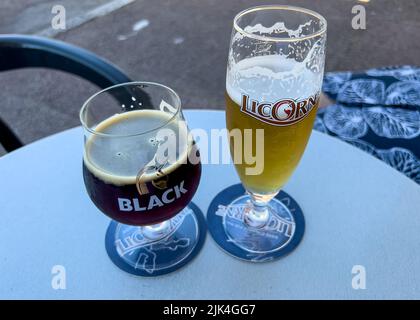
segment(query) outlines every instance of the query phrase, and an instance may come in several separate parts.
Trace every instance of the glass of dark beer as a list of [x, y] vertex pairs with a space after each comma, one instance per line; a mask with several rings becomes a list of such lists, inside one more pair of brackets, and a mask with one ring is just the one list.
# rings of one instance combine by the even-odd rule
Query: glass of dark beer
[[180, 98], [172, 89], [160, 84], [148, 82], [133, 82], [114, 86], [98, 92], [87, 100], [80, 111], [80, 119], [84, 129], [85, 137], [83, 163], [83, 176], [87, 192], [96, 207], [113, 220], [108, 229], [106, 237], [106, 246], [109, 257], [122, 269], [133, 274], [148, 276], [168, 273], [187, 263], [203, 240], [202, 217], [197, 207], [190, 203], [198, 186], [201, 174], [200, 158], [198, 149], [188, 129], [181, 110]]

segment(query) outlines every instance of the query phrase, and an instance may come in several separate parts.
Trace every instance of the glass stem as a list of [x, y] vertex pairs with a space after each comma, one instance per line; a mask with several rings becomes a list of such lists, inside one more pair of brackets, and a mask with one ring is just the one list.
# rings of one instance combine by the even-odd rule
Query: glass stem
[[142, 227], [142, 233], [145, 238], [152, 240], [157, 240], [163, 238], [168, 235], [168, 234], [171, 230], [171, 221], [170, 219], [163, 222], [156, 224]]
[[244, 221], [249, 227], [258, 228], [263, 228], [269, 221], [271, 216], [268, 204], [269, 202], [277, 193], [269, 194], [257, 194], [250, 192], [247, 193], [250, 195], [251, 201], [251, 206], [250, 210], [247, 210], [244, 216]]

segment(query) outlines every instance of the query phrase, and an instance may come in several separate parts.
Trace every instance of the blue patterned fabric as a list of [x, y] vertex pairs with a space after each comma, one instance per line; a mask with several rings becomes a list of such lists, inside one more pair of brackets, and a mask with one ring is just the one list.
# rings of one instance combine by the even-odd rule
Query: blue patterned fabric
[[401, 67], [389, 67], [377, 69], [370, 69], [363, 73], [339, 72], [327, 73], [324, 78], [323, 91], [330, 98], [337, 102], [333, 105], [319, 109], [315, 123], [315, 129], [341, 139], [361, 149], [382, 160], [420, 185], [420, 115], [420, 68], [409, 66]]

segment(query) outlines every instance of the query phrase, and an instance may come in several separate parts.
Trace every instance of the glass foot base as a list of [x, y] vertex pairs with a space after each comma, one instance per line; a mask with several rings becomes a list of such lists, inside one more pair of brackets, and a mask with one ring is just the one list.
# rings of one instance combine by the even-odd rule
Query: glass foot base
[[237, 184], [229, 187], [219, 193], [213, 200], [209, 208], [207, 215], [208, 228], [213, 238], [222, 249], [234, 257], [244, 260], [254, 262], [261, 262], [272, 261], [282, 257], [294, 250], [300, 242], [303, 236], [305, 227], [304, 217], [301, 209], [293, 198], [283, 191], [282, 191], [273, 199], [269, 203], [270, 218], [267, 224], [260, 228], [249, 227], [244, 221], [245, 212], [250, 209], [250, 198], [241, 184]]
[[166, 274], [177, 270], [185, 265], [190, 261], [198, 254], [204, 243], [206, 231], [205, 219], [200, 209], [195, 204], [191, 203], [186, 207], [180, 213], [170, 220], [170, 231], [163, 237], [156, 239], [151, 239], [142, 227], [121, 224], [114, 221], [111, 222], [107, 230], [105, 244], [107, 252], [112, 261], [121, 269], [127, 272], [135, 275], [148, 277]]

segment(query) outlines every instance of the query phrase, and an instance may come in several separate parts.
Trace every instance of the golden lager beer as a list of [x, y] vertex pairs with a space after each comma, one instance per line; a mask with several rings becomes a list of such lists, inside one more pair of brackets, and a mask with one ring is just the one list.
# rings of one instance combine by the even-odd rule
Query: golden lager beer
[[[307, 71], [296, 74], [297, 80], [293, 78], [293, 72], [298, 68], [299, 64], [290, 62], [279, 56], [269, 56], [244, 59], [233, 67], [227, 77], [226, 96], [226, 122], [228, 130], [241, 129], [242, 137], [245, 129], [264, 129], [264, 135], [264, 164], [262, 173], [257, 175], [248, 175], [245, 170], [248, 166], [245, 162], [235, 163], [236, 169], [246, 189], [253, 192], [263, 194], [270, 194], [275, 192], [285, 184], [295, 169], [304, 151], [311, 133], [319, 101], [319, 81], [317, 82], [314, 75]], [[244, 152], [255, 152], [257, 139], [252, 139], [252, 148], [246, 148], [242, 145], [238, 145], [234, 139], [230, 139], [231, 152], [234, 159], [236, 153], [243, 153], [239, 159], [244, 157]]]
[[227, 66], [226, 83], [226, 124], [232, 159], [243, 186], [234, 185], [219, 194], [211, 204], [207, 216], [210, 232], [218, 244], [230, 254], [243, 260], [255, 262], [272, 261], [291, 251], [301, 241], [304, 231], [304, 218], [295, 200], [282, 189], [298, 164], [309, 140], [319, 103], [324, 69], [327, 22], [321, 15], [308, 9], [281, 5], [270, 5], [250, 8], [237, 14], [234, 19]]

